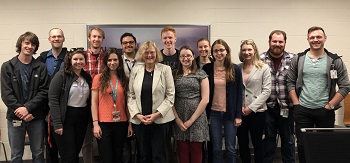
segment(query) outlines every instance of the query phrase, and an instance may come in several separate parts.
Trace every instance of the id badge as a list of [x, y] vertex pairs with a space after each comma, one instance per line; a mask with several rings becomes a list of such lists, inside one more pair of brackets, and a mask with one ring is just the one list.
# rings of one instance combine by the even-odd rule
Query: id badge
[[330, 70], [330, 73], [331, 79], [337, 79], [337, 71], [335, 70]]
[[22, 120], [13, 120], [12, 123], [13, 123], [13, 127], [20, 127], [22, 124]]
[[280, 109], [280, 115], [285, 118], [288, 118], [289, 114], [289, 110], [287, 109]]
[[112, 111], [112, 115], [113, 119], [115, 122], [120, 121], [120, 111]]

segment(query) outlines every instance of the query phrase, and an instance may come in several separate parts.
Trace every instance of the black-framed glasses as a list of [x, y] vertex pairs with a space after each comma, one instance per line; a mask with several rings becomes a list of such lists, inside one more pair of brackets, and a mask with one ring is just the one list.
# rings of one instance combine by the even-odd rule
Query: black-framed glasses
[[84, 48], [82, 47], [73, 47], [75, 48], [71, 48], [69, 51], [69, 52], [73, 52], [79, 50], [85, 51], [84, 50]]
[[121, 43], [124, 45], [131, 44], [133, 44], [135, 43], [135, 41], [125, 41]]

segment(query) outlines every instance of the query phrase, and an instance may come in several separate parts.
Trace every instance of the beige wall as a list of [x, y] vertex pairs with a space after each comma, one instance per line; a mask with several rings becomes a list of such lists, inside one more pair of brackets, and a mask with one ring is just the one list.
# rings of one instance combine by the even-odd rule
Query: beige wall
[[[29, 1], [21, 0], [2, 0], [0, 7], [0, 64], [15, 56], [15, 42], [20, 35], [27, 31], [31, 31], [37, 34], [40, 39], [40, 45], [39, 52], [49, 49], [50, 45], [47, 40], [49, 30], [54, 27], [62, 28], [66, 37], [65, 47], [86, 47], [86, 24], [211, 24], [211, 40], [222, 38], [228, 42], [232, 49], [234, 56], [234, 62], [238, 62], [237, 53], [241, 39], [254, 39], [261, 52], [267, 50], [268, 34], [275, 29], [281, 29], [287, 32], [288, 37], [286, 50], [295, 53], [302, 51], [307, 48], [306, 33], [308, 28], [315, 25], [323, 27], [328, 35], [326, 46], [330, 51], [343, 55], [343, 59], [350, 68], [350, 56], [346, 54], [350, 49], [348, 44], [350, 21], [349, 0], [147, 0], [99, 0], [33, 0]], [[8, 147], [7, 129], [5, 116], [6, 108], [0, 101], [0, 118], [1, 140], [5, 141]], [[30, 152], [26, 148], [25, 158], [30, 158]], [[0, 160], [5, 159], [2, 151], [0, 149]], [[342, 113], [338, 113], [337, 119], [341, 121]]]

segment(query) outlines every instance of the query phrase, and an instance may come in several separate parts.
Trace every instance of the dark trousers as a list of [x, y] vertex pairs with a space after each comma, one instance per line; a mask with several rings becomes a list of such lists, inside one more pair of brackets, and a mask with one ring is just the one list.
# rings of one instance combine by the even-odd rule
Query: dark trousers
[[[50, 135], [49, 134], [48, 136], [48, 131], [47, 126], [48, 128], [48, 124], [45, 120], [45, 127], [44, 125], [45, 131], [45, 133], [44, 138], [46, 146], [46, 163], [58, 163], [58, 150], [54, 136], [53, 136], [55, 132], [53, 132], [55, 131], [50, 129]], [[48, 139], [49, 135], [50, 137], [50, 142], [52, 146], [50, 148], [49, 142], [48, 144]]]
[[324, 108], [312, 109], [307, 108], [300, 105], [296, 105], [295, 107], [294, 105], [294, 116], [296, 132], [297, 140], [299, 163], [304, 163], [306, 162], [304, 150], [304, 145], [302, 135], [301, 128], [315, 128], [313, 127], [320, 128], [334, 128], [335, 116], [334, 110], [328, 110]]
[[97, 139], [98, 146], [100, 155], [103, 163], [122, 163], [123, 161], [123, 149], [125, 141], [127, 137], [128, 126], [128, 122], [100, 122], [99, 125], [102, 131], [102, 135], [101, 139]]
[[288, 118], [285, 118], [280, 115], [280, 107], [277, 103], [274, 108], [269, 108], [266, 112], [266, 120], [265, 133], [265, 137], [263, 141], [264, 149], [264, 163], [273, 163], [274, 158], [277, 145], [276, 136], [277, 138], [277, 130], [279, 134], [281, 139], [281, 151], [282, 159], [283, 163], [294, 163], [295, 161], [295, 149], [293, 133], [292, 134], [290, 123], [290, 119], [292, 119], [291, 110], [290, 110]]
[[[54, 135], [57, 145], [61, 159], [61, 163], [79, 163], [79, 154], [82, 147], [87, 127], [88, 123], [89, 112], [88, 108], [81, 108], [67, 107], [65, 121], [64, 119], [63, 130], [63, 134], [59, 135], [55, 133]], [[54, 130], [52, 126], [51, 128], [54, 133]]]
[[156, 124], [154, 123], [149, 125], [145, 125], [141, 123], [142, 124], [136, 125], [134, 125], [135, 132], [137, 144], [138, 146], [138, 162], [141, 163], [165, 163], [166, 161], [166, 148], [165, 146], [167, 133], [169, 132], [169, 125], [168, 123], [162, 124]]
[[242, 116], [242, 124], [238, 129], [237, 133], [238, 139], [239, 148], [240, 156], [242, 163], [251, 163], [251, 158], [249, 146], [249, 132], [250, 134], [252, 143], [254, 147], [254, 158], [256, 163], [262, 163], [263, 161], [263, 150], [262, 137], [265, 125], [265, 112], [255, 112], [257, 113], [252, 112], [250, 115], [246, 116]]
[[131, 143], [132, 143], [133, 139], [135, 139], [135, 137], [133, 136], [129, 137], [127, 137], [125, 141], [123, 152], [123, 163], [131, 163], [132, 159], [132, 149], [133, 147]]

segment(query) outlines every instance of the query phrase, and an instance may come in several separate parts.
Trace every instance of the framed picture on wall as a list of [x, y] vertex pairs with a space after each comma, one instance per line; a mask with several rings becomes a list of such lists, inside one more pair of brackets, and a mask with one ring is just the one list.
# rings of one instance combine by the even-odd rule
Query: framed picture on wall
[[[94, 25], [87, 25], [87, 32], [92, 28], [98, 27], [104, 30], [105, 34], [105, 39], [102, 45], [103, 48], [115, 47], [122, 53], [120, 40], [120, 36], [125, 32], [132, 33], [136, 37], [138, 46], [139, 47], [143, 42], [152, 40], [156, 43], [159, 49], [163, 49], [163, 44], [161, 41], [161, 30], [166, 26], [172, 26], [176, 30], [176, 34], [177, 40], [175, 45], [178, 50], [182, 45], [187, 45], [193, 48], [197, 57], [197, 43], [198, 39], [203, 38], [210, 38], [210, 25], [116, 25], [111, 25], [98, 24]], [[87, 42], [87, 47], [89, 47], [89, 42]]]

